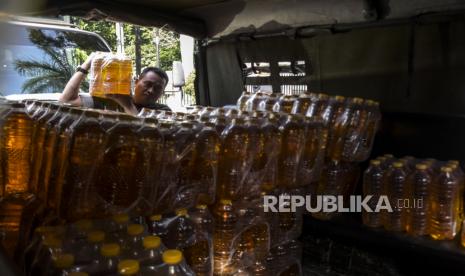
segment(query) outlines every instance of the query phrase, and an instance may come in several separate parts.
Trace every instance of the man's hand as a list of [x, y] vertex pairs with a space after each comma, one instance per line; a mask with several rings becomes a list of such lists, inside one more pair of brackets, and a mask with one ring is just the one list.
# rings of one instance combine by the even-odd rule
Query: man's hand
[[90, 70], [91, 64], [93, 59], [95, 58], [96, 54], [94, 51], [93, 53], [92, 53], [88, 56], [86, 60], [80, 67], [86, 70]]

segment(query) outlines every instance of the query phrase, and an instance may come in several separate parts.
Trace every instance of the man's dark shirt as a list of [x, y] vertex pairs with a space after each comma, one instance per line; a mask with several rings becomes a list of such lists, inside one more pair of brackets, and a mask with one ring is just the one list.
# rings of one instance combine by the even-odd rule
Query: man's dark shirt
[[140, 113], [141, 109], [145, 107], [146, 108], [157, 110], [161, 110], [170, 111], [172, 110], [166, 105], [158, 103], [155, 102], [148, 105], [141, 105], [134, 103], [135, 106]]
[[[92, 96], [88, 94], [80, 94], [81, 100], [84, 107], [99, 109], [116, 111], [120, 112], [124, 112], [124, 108], [117, 103], [111, 99]], [[133, 103], [137, 109], [139, 113], [144, 106], [145, 108], [161, 110], [172, 111], [167, 105], [161, 104], [155, 102], [148, 105], [140, 105]]]

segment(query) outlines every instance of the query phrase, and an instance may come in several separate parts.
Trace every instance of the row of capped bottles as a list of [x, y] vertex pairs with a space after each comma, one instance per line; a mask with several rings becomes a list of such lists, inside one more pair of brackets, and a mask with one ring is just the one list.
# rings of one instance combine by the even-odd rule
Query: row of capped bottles
[[[2, 117], [2, 148], [5, 164], [1, 186], [5, 191], [5, 195], [22, 194], [34, 194], [60, 218], [80, 218], [87, 215], [105, 215], [109, 213], [133, 211], [137, 213], [163, 212], [198, 204], [211, 204], [217, 196], [234, 200], [250, 194], [258, 195], [262, 192], [273, 191], [276, 187], [291, 188], [308, 185], [318, 179], [323, 159], [325, 130], [319, 121], [299, 116], [276, 113], [253, 112], [252, 114], [219, 108], [213, 111], [224, 115], [189, 114], [164, 112], [155, 118], [149, 117], [139, 118], [128, 115], [106, 111], [75, 108], [57, 104], [32, 102], [26, 105], [19, 103], [6, 103], [3, 107], [7, 110]], [[96, 214], [95, 209], [102, 210], [103, 214]], [[21, 168], [21, 174], [16, 172]]]
[[[108, 219], [92, 220], [80, 220], [67, 226], [42, 226], [37, 228], [28, 246], [21, 252], [19, 262], [24, 268], [24, 275], [63, 275], [77, 272], [89, 275], [128, 275], [121, 271], [128, 264], [141, 275], [297, 275], [301, 275], [300, 257], [302, 248], [299, 242], [295, 240], [300, 234], [301, 223], [275, 213], [272, 218], [268, 215], [263, 215], [263, 207], [260, 202], [245, 200], [240, 203], [233, 203], [228, 200], [223, 200], [209, 207], [200, 205], [189, 210], [179, 209], [174, 214], [166, 215], [156, 214], [145, 218], [139, 217], [131, 217], [126, 214], [118, 214]], [[179, 250], [177, 261], [168, 261], [165, 254], [174, 254], [172, 249]], [[180, 270], [178, 274], [165, 274], [168, 268]]]
[[251, 111], [255, 110], [273, 112], [283, 112], [289, 114], [299, 114], [306, 117], [322, 119], [328, 129], [326, 157], [331, 160], [350, 162], [358, 162], [367, 160], [370, 154], [375, 136], [381, 117], [378, 102], [371, 100], [367, 100], [360, 98], [348, 98], [341, 96], [330, 96], [320, 93], [319, 94], [306, 92], [299, 95], [286, 95], [278, 93], [264, 93], [260, 92], [254, 93], [244, 92], [237, 102], [237, 105], [240, 110]]
[[[153, 234], [145, 224], [141, 224], [130, 220], [129, 215], [119, 214], [108, 220], [81, 220], [68, 226], [43, 226], [36, 229], [30, 243], [23, 252], [21, 261], [23, 265], [25, 275], [143, 275], [197, 275], [186, 262], [196, 261], [195, 257], [187, 255], [185, 251], [175, 247], [169, 250], [165, 244], [165, 239]], [[169, 229], [173, 232], [178, 229]], [[207, 249], [206, 254], [210, 253]]]
[[368, 205], [374, 210], [380, 196], [386, 196], [392, 208], [392, 212], [386, 209], [381, 210], [381, 212], [363, 212], [363, 223], [370, 227], [383, 227], [389, 231], [405, 231], [408, 235], [419, 236], [428, 236], [435, 240], [452, 240], [460, 230], [463, 214], [463, 197], [464, 175], [458, 161], [454, 160], [444, 162], [433, 159], [418, 159], [408, 156], [398, 159], [388, 154], [370, 161], [370, 165], [364, 174], [363, 189], [363, 194], [373, 196]]
[[[258, 196], [263, 192], [270, 192], [277, 188], [295, 188], [309, 185], [319, 177], [324, 156], [326, 131], [321, 121], [300, 116], [274, 112], [263, 112], [259, 111], [249, 112], [232, 109], [195, 106], [187, 114], [143, 109], [139, 116], [147, 118], [155, 118], [160, 121], [169, 120], [197, 120], [196, 128], [200, 124], [212, 126], [219, 136], [219, 143], [210, 149], [216, 149], [217, 155], [216, 163], [218, 172], [217, 177], [217, 197], [224, 199], [236, 200], [246, 196]], [[206, 137], [201, 141], [209, 141]]]

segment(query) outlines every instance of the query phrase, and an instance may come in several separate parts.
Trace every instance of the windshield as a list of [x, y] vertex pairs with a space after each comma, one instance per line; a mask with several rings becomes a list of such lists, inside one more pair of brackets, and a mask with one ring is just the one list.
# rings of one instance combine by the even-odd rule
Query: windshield
[[[75, 71], [76, 67], [84, 61], [88, 54], [95, 51], [110, 51], [105, 43], [97, 36], [77, 31], [60, 30], [48, 28], [43, 28], [24, 26], [0, 22], [0, 33], [2, 37], [0, 41], [0, 95], [7, 96], [5, 95], [24, 93], [60, 93]], [[84, 82], [83, 89], [87, 88], [88, 84]]]

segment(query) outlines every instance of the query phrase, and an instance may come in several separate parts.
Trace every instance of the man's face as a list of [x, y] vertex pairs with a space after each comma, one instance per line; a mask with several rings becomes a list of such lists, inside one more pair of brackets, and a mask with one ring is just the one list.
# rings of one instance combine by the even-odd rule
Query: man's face
[[156, 102], [163, 93], [166, 85], [166, 81], [157, 74], [149, 70], [144, 77], [140, 78], [136, 81], [136, 84], [133, 98], [135, 103], [141, 105], [146, 105]]

